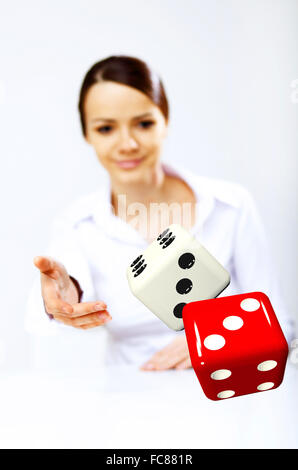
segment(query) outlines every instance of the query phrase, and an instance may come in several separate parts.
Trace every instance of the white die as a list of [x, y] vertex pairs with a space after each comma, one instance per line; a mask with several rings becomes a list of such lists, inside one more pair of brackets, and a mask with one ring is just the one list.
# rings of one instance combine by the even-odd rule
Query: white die
[[184, 328], [182, 316], [182, 310], [185, 304], [195, 301], [211, 299], [216, 297], [230, 284], [230, 275], [218, 261], [186, 230], [178, 224], [172, 224], [149, 245], [144, 252], [135, 259], [127, 269], [127, 277], [130, 288], [133, 294], [171, 329], [178, 331]]

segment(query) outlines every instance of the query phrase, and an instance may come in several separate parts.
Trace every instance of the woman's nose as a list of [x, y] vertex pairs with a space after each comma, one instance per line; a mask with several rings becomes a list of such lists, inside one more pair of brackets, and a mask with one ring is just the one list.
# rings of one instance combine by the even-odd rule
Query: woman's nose
[[128, 153], [132, 151], [137, 150], [139, 146], [137, 142], [131, 134], [127, 131], [123, 131], [121, 134], [120, 138], [119, 147], [119, 152], [122, 153]]

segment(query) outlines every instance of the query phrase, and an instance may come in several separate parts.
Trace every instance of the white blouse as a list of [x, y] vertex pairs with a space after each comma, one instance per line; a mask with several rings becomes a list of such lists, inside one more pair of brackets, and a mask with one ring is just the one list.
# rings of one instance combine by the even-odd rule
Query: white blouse
[[[53, 221], [51, 241], [46, 255], [51, 256], [62, 262], [70, 275], [77, 279], [83, 291], [82, 302], [100, 300], [105, 302], [112, 319], [107, 325], [89, 330], [80, 330], [80, 334], [99, 334], [101, 328], [105, 328], [108, 334], [105, 358], [107, 364], [133, 363], [140, 366], [157, 351], [163, 348], [178, 335], [185, 334], [183, 330], [179, 332], [172, 331], [161, 321], [130, 292], [126, 276], [126, 268], [149, 244], [132, 226], [113, 214], [110, 202], [111, 189], [108, 174], [99, 190], [80, 198], [67, 208]], [[276, 274], [272, 264], [262, 223], [252, 198], [248, 191], [238, 184], [199, 176], [175, 164], [162, 163], [164, 171], [183, 179], [192, 189], [196, 197], [196, 224], [190, 231], [211, 254], [229, 271], [231, 278], [230, 285], [222, 292], [221, 296], [257, 291], [262, 291], [268, 295], [288, 342], [292, 341], [294, 334], [294, 324], [287, 312], [280, 291]], [[37, 335], [52, 335], [57, 333], [74, 334], [76, 329], [49, 318], [45, 313], [40, 288], [40, 278], [38, 274], [32, 287], [27, 304], [25, 323], [26, 330]]]

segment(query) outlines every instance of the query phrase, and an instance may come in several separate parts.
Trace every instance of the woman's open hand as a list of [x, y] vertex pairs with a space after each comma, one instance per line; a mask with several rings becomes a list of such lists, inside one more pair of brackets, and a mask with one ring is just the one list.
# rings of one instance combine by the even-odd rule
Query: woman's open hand
[[141, 370], [154, 370], [179, 369], [184, 369], [192, 367], [189, 354], [186, 338], [184, 336], [175, 338], [171, 343], [161, 350], [155, 353], [146, 363], [141, 366]]
[[77, 290], [66, 270], [63, 264], [50, 257], [38, 256], [34, 258], [34, 265], [39, 269], [41, 277], [41, 285], [42, 295], [47, 313], [51, 314], [57, 320], [65, 324], [76, 328], [87, 329], [102, 325], [112, 318], [106, 309], [106, 304], [102, 301], [78, 303], [79, 298]]

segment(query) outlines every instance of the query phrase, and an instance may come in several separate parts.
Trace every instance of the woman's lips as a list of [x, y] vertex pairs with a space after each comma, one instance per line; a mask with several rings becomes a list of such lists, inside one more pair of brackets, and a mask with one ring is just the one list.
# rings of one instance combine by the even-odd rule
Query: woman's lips
[[120, 168], [127, 169], [136, 168], [134, 167], [138, 166], [143, 159], [144, 158], [138, 158], [138, 159], [120, 160], [115, 162]]

